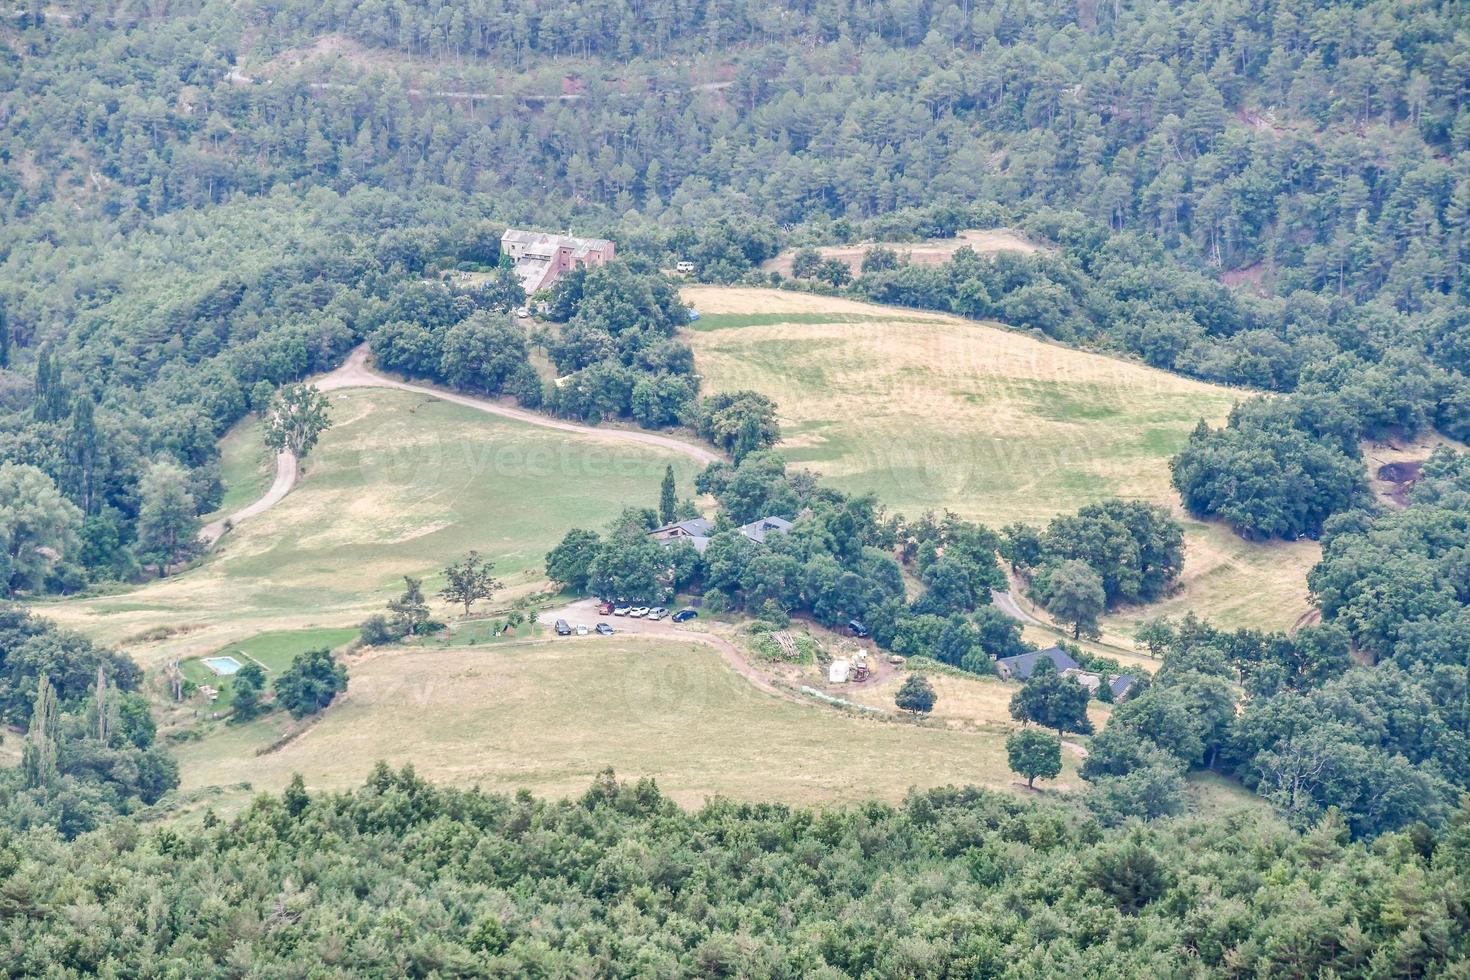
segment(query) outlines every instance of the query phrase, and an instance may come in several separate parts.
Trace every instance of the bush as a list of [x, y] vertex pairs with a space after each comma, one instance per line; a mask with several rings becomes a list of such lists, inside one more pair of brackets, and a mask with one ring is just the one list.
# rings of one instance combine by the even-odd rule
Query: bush
[[319, 712], [330, 704], [340, 692], [347, 689], [347, 672], [345, 666], [337, 662], [329, 650], [319, 649], [298, 655], [293, 661], [289, 669], [276, 680], [274, 687], [277, 699], [297, 719]]
[[393, 626], [387, 617], [381, 614], [374, 614], [362, 623], [360, 630], [362, 642], [369, 646], [379, 646], [391, 644], [401, 639], [402, 634]]

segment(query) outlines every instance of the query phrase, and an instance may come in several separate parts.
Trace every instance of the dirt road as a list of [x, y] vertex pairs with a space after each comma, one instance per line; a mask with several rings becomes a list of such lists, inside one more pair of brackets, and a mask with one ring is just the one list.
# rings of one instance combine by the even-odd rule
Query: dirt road
[[227, 525], [232, 526], [261, 513], [273, 506], [286, 496], [297, 482], [299, 469], [295, 457], [289, 452], [284, 451], [277, 455], [277, 472], [272, 485], [263, 496], [239, 511], [210, 523], [200, 530], [200, 538], [206, 548], [212, 547], [225, 532]]
[[992, 601], [994, 606], [1004, 614], [1027, 625], [1046, 627], [1050, 626], [1024, 611], [1010, 591], [992, 590]]
[[[676, 452], [705, 464], [724, 458], [711, 448], [668, 435], [638, 430], [593, 427], [551, 417], [488, 399], [458, 393], [427, 385], [399, 381], [376, 372], [368, 364], [368, 344], [356, 347], [340, 367], [312, 382], [322, 392], [359, 388], [383, 388], [420, 394], [509, 419], [612, 443], [643, 445]], [[212, 547], [225, 532], [227, 523], [232, 526], [261, 513], [283, 500], [299, 479], [300, 468], [291, 453], [283, 452], [278, 456], [276, 477], [266, 494], [246, 507], [203, 528], [200, 537], [206, 548]]]
[[428, 385], [399, 381], [376, 372], [367, 363], [369, 348], [365, 343], [355, 348], [340, 367], [313, 382], [323, 392], [352, 388], [385, 388], [421, 394], [491, 414], [555, 430], [569, 432], [608, 442], [645, 445], [680, 453], [706, 465], [724, 458], [713, 449], [675, 437], [647, 431], [589, 426], [555, 418], [488, 399], [463, 394]]

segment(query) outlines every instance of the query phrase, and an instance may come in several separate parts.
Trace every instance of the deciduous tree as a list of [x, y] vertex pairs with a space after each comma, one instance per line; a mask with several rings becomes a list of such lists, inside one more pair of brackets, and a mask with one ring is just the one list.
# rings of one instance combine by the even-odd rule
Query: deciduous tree
[[265, 444], [275, 452], [288, 451], [299, 461], [304, 461], [322, 434], [331, 424], [326, 397], [312, 385], [292, 384], [282, 387], [273, 398], [265, 419]]
[[482, 558], [477, 551], [472, 550], [462, 559], [446, 567], [443, 571], [446, 581], [438, 595], [448, 602], [462, 605], [467, 617], [474, 602], [492, 597], [502, 584], [492, 576], [494, 564]]
[[1027, 788], [1034, 788], [1035, 777], [1054, 778], [1060, 773], [1062, 764], [1060, 738], [1031, 728], [1023, 728], [1008, 736], [1006, 746], [1009, 769], [1028, 779]]

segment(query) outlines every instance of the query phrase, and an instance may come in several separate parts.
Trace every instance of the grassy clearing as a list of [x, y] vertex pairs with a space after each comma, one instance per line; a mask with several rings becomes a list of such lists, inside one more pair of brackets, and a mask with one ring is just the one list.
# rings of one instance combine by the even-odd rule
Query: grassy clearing
[[[843, 490], [875, 492], [889, 507], [908, 514], [944, 508], [997, 527], [1017, 520], [1036, 523], [1113, 496], [1153, 501], [1173, 508], [1186, 525], [1188, 551], [1183, 589], [1177, 596], [1149, 610], [1122, 610], [1105, 624], [1124, 643], [1137, 617], [1192, 609], [1224, 625], [1288, 628], [1306, 608], [1305, 574], [1320, 554], [1313, 542], [1250, 544], [1221, 526], [1188, 520], [1179, 509], [1166, 466], [1200, 418], [1220, 423], [1242, 393], [1186, 379], [1124, 360], [1082, 352], [981, 323], [818, 296], [769, 290], [692, 287], [684, 295], [716, 325], [727, 315], [739, 329], [706, 329], [689, 335], [709, 390], [751, 388], [774, 396], [782, 412], [784, 451], [792, 462], [820, 471]], [[737, 318], [760, 318], [746, 326]]]
[[231, 429], [220, 442], [220, 470], [225, 492], [218, 509], [204, 518], [206, 522], [234, 513], [263, 495], [274, 479], [275, 469], [274, 459], [265, 446], [263, 425], [252, 415]]
[[[281, 672], [289, 668], [291, 661], [301, 653], [321, 648], [334, 649], [356, 638], [357, 630], [352, 628], [322, 628], [261, 633], [211, 652], [206, 656], [231, 656], [242, 664], [253, 661], [265, 669], [268, 687]], [[207, 684], [220, 692], [216, 707], [225, 708], [232, 702], [233, 677], [216, 675], [199, 657], [180, 661], [179, 668], [186, 678], [197, 684]]]
[[[702, 645], [648, 639], [592, 637], [441, 650], [388, 650], [352, 664], [350, 691], [307, 734], [273, 753], [257, 757], [254, 751], [276, 739], [284, 724], [279, 715], [178, 747], [185, 789], [248, 782], [256, 789], [279, 789], [298, 770], [312, 787], [331, 788], [358, 785], [376, 760], [412, 765], [435, 781], [506, 791], [522, 787], [550, 796], [580, 794], [596, 772], [609, 765], [628, 778], [651, 775], [680, 803], [694, 806], [715, 795], [808, 804], [872, 797], [898, 800], [909, 788], [968, 783], [1005, 790], [1017, 789], [1005, 763], [1003, 740], [957, 731], [860, 718], [820, 707], [795, 704], [764, 695], [727, 669], [716, 652]], [[1069, 755], [1058, 789], [1076, 789], [1075, 759]]]
[[654, 505], [664, 467], [672, 462], [683, 491], [691, 492], [696, 463], [660, 449], [607, 444], [499, 418], [431, 398], [385, 390], [351, 390], [331, 395], [334, 423], [308, 461], [305, 481], [274, 509], [241, 524], [198, 569], [121, 594], [48, 604], [46, 614], [109, 642], [164, 626], [183, 630], [159, 642], [130, 649], [144, 664], [201, 655], [267, 630], [347, 625], [378, 609], [401, 588], [401, 575], [423, 576], [428, 595], [438, 590], [437, 569], [473, 547], [489, 557], [511, 592], [541, 587], [543, 555], [569, 527], [605, 525], [626, 504]]
[[[926, 673], [937, 693], [937, 701], [931, 717], [953, 725], [960, 725], [1003, 736], [1020, 727], [1009, 714], [1009, 701], [1020, 688], [1019, 684], [1006, 682], [994, 677], [964, 676], [947, 672]], [[909, 672], [900, 671], [882, 681], [851, 685], [842, 692], [842, 696], [859, 703], [894, 711], [894, 698]], [[1092, 700], [1089, 706], [1089, 716], [1097, 730], [1102, 730], [1111, 711], [1110, 706]], [[1001, 763], [1004, 767], [1003, 743], [997, 740], [1002, 749]]]
[[[885, 245], [916, 265], [939, 265], [947, 262], [959, 248], [968, 247], [980, 254], [1008, 251], [1031, 254], [1042, 248], [1009, 229], [962, 230], [953, 238], [928, 240], [917, 242], [865, 243], [849, 246], [825, 246], [817, 249], [824, 259], [836, 258], [847, 264], [855, 275], [860, 271], [863, 258], [867, 250], [877, 244]], [[762, 270], [790, 276], [796, 249], [789, 249], [762, 264]]]

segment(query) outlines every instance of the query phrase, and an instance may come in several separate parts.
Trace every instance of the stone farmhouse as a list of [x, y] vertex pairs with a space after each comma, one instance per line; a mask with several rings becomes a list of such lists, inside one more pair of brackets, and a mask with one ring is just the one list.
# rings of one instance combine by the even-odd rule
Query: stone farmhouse
[[579, 266], [594, 268], [611, 261], [615, 253], [614, 243], [604, 239], [583, 238], [507, 228], [501, 238], [501, 251], [513, 260], [515, 273], [528, 297], [540, 290], [550, 288], [560, 276]]

